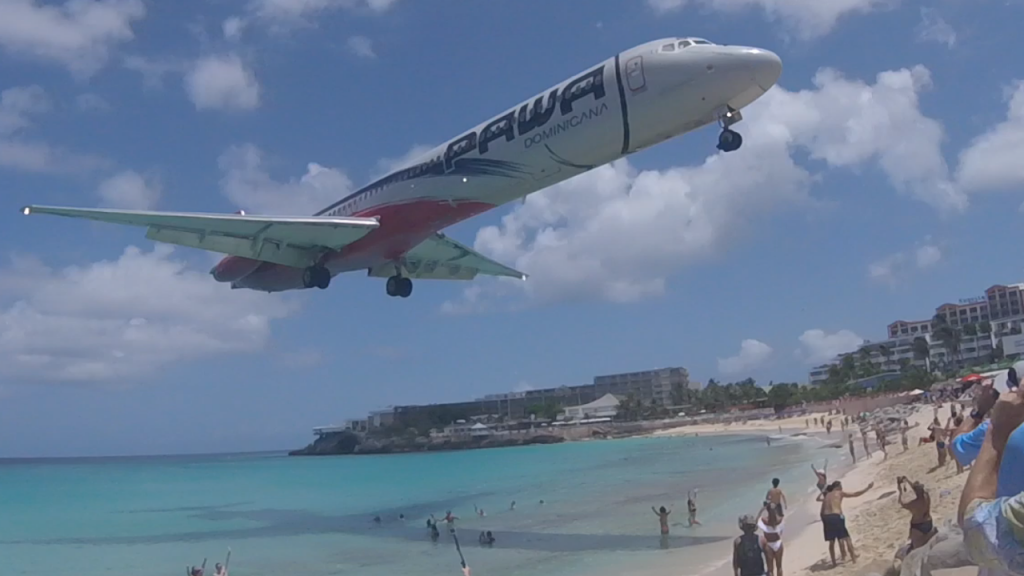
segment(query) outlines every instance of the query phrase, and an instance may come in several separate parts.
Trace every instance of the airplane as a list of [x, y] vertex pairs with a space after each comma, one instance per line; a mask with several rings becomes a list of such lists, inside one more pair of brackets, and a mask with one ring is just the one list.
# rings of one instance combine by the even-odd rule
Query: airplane
[[147, 228], [146, 239], [227, 254], [210, 272], [216, 281], [230, 284], [232, 288], [272, 292], [313, 288], [326, 289], [337, 274], [365, 270], [369, 277], [386, 278], [385, 291], [391, 297], [410, 297], [415, 279], [473, 280], [478, 274], [526, 279], [525, 274], [490, 259], [443, 234], [440, 230], [482, 213], [651, 146], [716, 122], [721, 128], [716, 149], [726, 154], [742, 147], [742, 136], [731, 127], [743, 119], [740, 111], [774, 87], [782, 72], [781, 58], [771, 51], [752, 47], [719, 45], [699, 37], [657, 39], [621, 52], [448, 141], [308, 217], [290, 216], [87, 209], [30, 205], [21, 209], [25, 215], [44, 214], [88, 219]]

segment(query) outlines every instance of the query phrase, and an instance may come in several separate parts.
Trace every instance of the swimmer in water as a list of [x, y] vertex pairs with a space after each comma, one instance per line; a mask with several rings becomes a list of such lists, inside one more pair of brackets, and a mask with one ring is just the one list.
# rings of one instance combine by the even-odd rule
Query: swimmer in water
[[668, 519], [671, 511], [662, 506], [658, 510], [652, 505], [652, 510], [659, 519], [660, 523], [660, 529], [663, 536], [669, 534], [669, 526]]
[[516, 502], [517, 501], [513, 500], [510, 505], [510, 511], [514, 511], [516, 506]]
[[688, 518], [689, 526], [700, 525], [702, 524], [697, 520], [697, 504], [696, 506], [697, 489], [688, 492], [687, 506], [688, 508]]
[[453, 515], [449, 509], [443, 519], [446, 524], [450, 525], [454, 524], [455, 520], [458, 520], [458, 517]]
[[215, 563], [215, 569], [214, 576], [228, 576], [228, 572], [227, 567], [219, 563]]

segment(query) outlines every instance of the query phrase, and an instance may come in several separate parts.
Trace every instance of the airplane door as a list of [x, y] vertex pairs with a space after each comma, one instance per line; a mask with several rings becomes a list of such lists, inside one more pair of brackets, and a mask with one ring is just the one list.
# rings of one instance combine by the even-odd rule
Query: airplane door
[[636, 56], [626, 61], [625, 65], [626, 85], [633, 94], [640, 93], [646, 90], [646, 81], [643, 64], [643, 56]]

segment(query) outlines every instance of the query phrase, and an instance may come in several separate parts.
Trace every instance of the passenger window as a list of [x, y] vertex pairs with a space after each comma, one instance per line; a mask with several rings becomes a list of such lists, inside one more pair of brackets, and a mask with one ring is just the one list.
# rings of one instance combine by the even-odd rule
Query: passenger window
[[675, 50], [675, 45], [673, 44], [667, 44], [662, 46], [662, 52], [674, 52]]
[[688, 40], [683, 40], [678, 43], [678, 45], [680, 50], [681, 50], [692, 45], [692, 43]]

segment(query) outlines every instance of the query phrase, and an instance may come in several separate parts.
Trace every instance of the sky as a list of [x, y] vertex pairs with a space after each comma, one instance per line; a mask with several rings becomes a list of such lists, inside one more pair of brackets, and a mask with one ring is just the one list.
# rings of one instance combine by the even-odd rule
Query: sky
[[[68, 0], [0, 0], [0, 457], [160, 454], [297, 448], [311, 440], [311, 429], [392, 405], [454, 401], [494, 393], [590, 382], [595, 375], [683, 365], [695, 380], [806, 381], [809, 368], [868, 340], [883, 340], [888, 322], [929, 318], [938, 304], [978, 295], [991, 284], [1024, 281], [1020, 242], [1024, 193], [1024, 72], [1009, 54], [1024, 54], [1023, 0], [638, 0], [438, 2], [403, 0]], [[689, 36], [774, 50], [785, 62], [779, 85], [743, 112], [744, 148], [727, 156], [716, 153], [717, 129], [709, 127], [649, 149], [453, 227], [445, 233], [530, 276], [528, 281], [419, 282], [411, 299], [388, 298], [381, 281], [356, 274], [337, 277], [328, 289], [265, 295], [217, 284], [207, 273], [217, 255], [148, 242], [142, 229], [19, 214], [25, 204], [276, 214], [312, 214], [407, 157], [445, 140], [619, 52], [656, 38]]]

